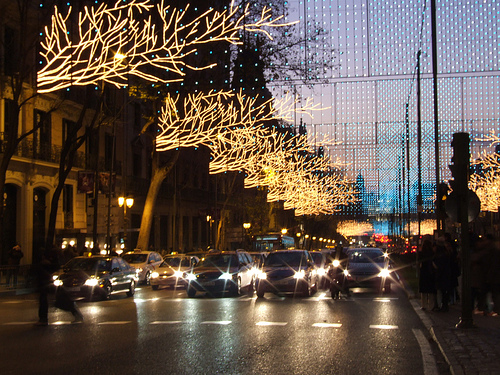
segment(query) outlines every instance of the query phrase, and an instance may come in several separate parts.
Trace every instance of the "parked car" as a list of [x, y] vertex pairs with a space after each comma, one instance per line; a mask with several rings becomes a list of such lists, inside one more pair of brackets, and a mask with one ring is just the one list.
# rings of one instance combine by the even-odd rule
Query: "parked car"
[[183, 254], [178, 254], [176, 255], [169, 255], [164, 257], [164, 260], [156, 270], [152, 272], [150, 282], [153, 290], [158, 290], [160, 286], [169, 287], [186, 287], [186, 280], [184, 279], [184, 275], [192, 270], [193, 267], [199, 262], [199, 258], [195, 256], [191, 256]]
[[266, 292], [279, 293], [299, 293], [305, 296], [310, 296], [314, 294], [318, 288], [316, 271], [314, 262], [310, 254], [307, 250], [282, 250], [269, 253], [265, 260], [261, 271], [258, 273], [255, 286], [258, 297], [263, 297]]
[[132, 252], [128, 252], [121, 256], [128, 262], [128, 263], [135, 267], [138, 271], [139, 282], [148, 285], [150, 284], [151, 273], [164, 261], [162, 257], [159, 253], [152, 251], [142, 251], [137, 249]]
[[356, 287], [373, 287], [388, 294], [391, 290], [391, 265], [387, 253], [383, 250], [379, 248], [351, 248], [347, 250], [347, 263], [343, 272], [345, 279], [345, 287], [349, 292], [349, 288]]
[[214, 251], [208, 253], [186, 276], [187, 284], [186, 288], [188, 297], [194, 297], [197, 292], [220, 293], [228, 292], [233, 295], [241, 294], [245, 289], [249, 294], [253, 294], [254, 286], [253, 259], [246, 251]]
[[54, 286], [64, 286], [67, 292], [74, 297], [82, 297], [89, 300], [95, 299], [97, 297], [103, 299], [109, 298], [111, 294], [120, 293], [126, 293], [130, 297], [134, 295], [138, 279], [136, 269], [128, 264], [124, 259], [116, 256], [95, 256], [87, 257], [82, 256], [74, 258], [64, 265], [62, 271], [54, 276]]

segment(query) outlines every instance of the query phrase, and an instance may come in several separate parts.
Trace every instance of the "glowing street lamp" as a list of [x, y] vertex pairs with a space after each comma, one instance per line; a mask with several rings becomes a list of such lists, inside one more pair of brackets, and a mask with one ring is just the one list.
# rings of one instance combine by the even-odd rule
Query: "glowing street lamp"
[[124, 247], [126, 251], [127, 245], [127, 233], [128, 227], [127, 212], [127, 208], [131, 208], [132, 207], [134, 203], [134, 199], [130, 197], [123, 197], [123, 196], [118, 198], [118, 203], [120, 207], [123, 207], [124, 211], [124, 225], [123, 223], [124, 233], [123, 237]]

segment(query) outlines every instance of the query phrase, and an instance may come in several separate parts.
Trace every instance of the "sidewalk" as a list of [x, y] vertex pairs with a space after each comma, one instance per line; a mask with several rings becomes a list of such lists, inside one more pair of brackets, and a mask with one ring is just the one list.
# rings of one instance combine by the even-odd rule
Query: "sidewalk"
[[415, 310], [437, 344], [449, 366], [451, 374], [457, 375], [464, 374], [500, 374], [500, 316], [494, 317], [479, 315], [473, 315], [474, 328], [464, 329], [455, 327], [460, 320], [461, 312], [461, 307], [460, 303], [450, 306], [449, 312], [434, 312], [421, 310], [419, 300], [415, 298], [410, 300]]

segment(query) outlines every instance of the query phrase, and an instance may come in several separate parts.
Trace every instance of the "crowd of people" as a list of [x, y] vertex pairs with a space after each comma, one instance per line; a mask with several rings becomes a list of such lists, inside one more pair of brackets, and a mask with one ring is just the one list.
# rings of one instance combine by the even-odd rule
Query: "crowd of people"
[[[458, 286], [461, 274], [461, 261], [456, 243], [448, 233], [444, 236], [434, 240], [432, 236], [425, 236], [421, 245], [419, 255], [419, 291], [421, 298], [421, 309], [426, 310], [445, 312], [449, 311], [449, 305], [457, 302], [460, 298]], [[471, 235], [471, 289], [474, 313], [496, 317], [500, 312], [500, 242], [491, 236], [477, 236]]]

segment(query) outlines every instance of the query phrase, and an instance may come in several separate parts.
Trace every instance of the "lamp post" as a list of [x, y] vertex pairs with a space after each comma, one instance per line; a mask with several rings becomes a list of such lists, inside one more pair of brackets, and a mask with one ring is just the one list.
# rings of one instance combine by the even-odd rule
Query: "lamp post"
[[124, 220], [123, 227], [124, 233], [123, 237], [124, 249], [125, 251], [127, 248], [127, 233], [128, 227], [127, 212], [127, 208], [131, 208], [132, 207], [134, 203], [134, 199], [130, 197], [126, 197], [128, 198], [122, 196], [118, 198], [118, 202], [119, 206], [124, 208]]
[[243, 222], [243, 227], [245, 230], [245, 242], [249, 242], [249, 230], [251, 226], [251, 223], [245, 222], [244, 224]]

